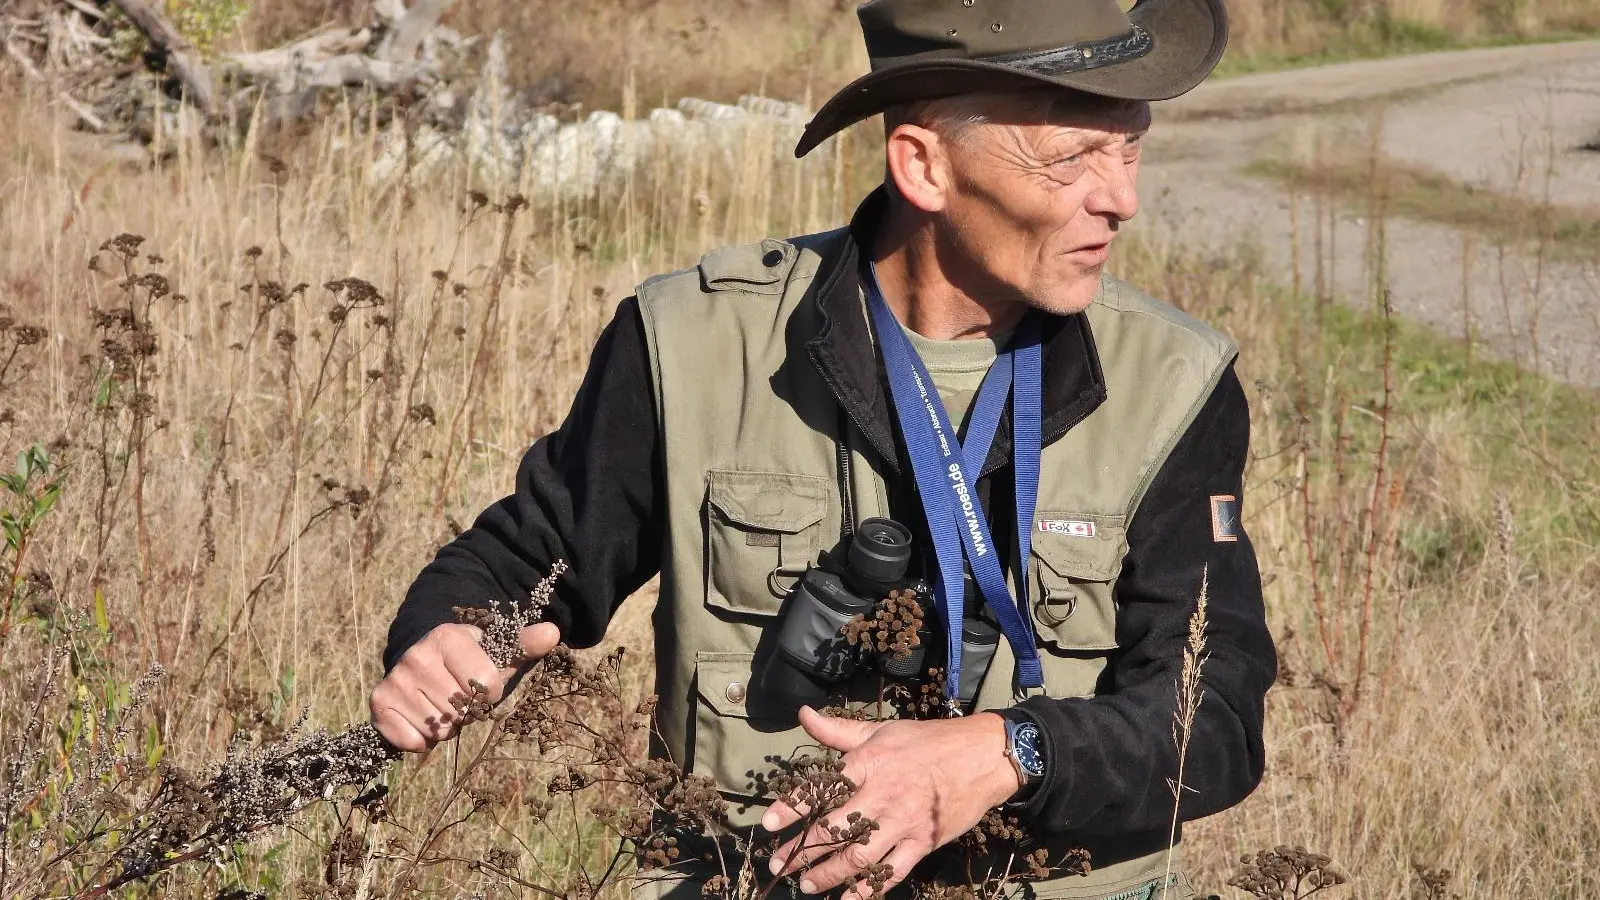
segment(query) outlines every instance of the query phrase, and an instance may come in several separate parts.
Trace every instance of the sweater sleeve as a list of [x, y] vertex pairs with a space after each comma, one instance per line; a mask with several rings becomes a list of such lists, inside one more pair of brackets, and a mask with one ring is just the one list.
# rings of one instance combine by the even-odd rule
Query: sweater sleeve
[[571, 570], [560, 580], [545, 619], [558, 625], [566, 642], [579, 648], [599, 643], [617, 606], [658, 572], [665, 520], [661, 503], [661, 458], [643, 324], [636, 299], [624, 300], [594, 348], [584, 381], [560, 430], [537, 440], [526, 453], [516, 474], [514, 492], [486, 508], [470, 528], [442, 548], [414, 581], [390, 628], [383, 664], [391, 669], [405, 651], [437, 625], [453, 621], [452, 607], [525, 600], [556, 559], [565, 559]]
[[1178, 777], [1178, 757], [1172, 736], [1177, 686], [1190, 619], [1204, 583], [1207, 596], [1206, 656], [1201, 675], [1203, 695], [1196, 714], [1183, 773], [1182, 821], [1203, 817], [1240, 803], [1258, 784], [1264, 768], [1263, 736], [1264, 696], [1276, 676], [1276, 652], [1265, 619], [1261, 580], [1252, 545], [1240, 522], [1243, 471], [1248, 454], [1249, 412], [1242, 386], [1231, 366], [1150, 486], [1129, 527], [1129, 549], [1117, 587], [1117, 649], [1096, 698], [1082, 699], [1033, 698], [1022, 704], [1042, 726], [1049, 765], [1044, 781], [1028, 802], [1024, 813], [1043, 830], [1110, 835], [1167, 828], [1173, 813], [1172, 781]]

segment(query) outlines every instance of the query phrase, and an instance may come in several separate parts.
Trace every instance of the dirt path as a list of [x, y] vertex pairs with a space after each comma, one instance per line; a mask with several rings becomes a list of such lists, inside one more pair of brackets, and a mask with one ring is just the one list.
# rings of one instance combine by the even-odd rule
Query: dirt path
[[[1477, 50], [1344, 64], [1214, 82], [1158, 110], [1141, 185], [1147, 213], [1134, 227], [1148, 236], [1222, 249], [1244, 241], [1256, 243], [1276, 280], [1292, 284], [1298, 250], [1301, 289], [1315, 292], [1318, 278], [1336, 295], [1355, 303], [1368, 295], [1371, 228], [1359, 215], [1341, 210], [1317, 240], [1313, 199], [1292, 197], [1275, 183], [1243, 173], [1252, 160], [1312, 145], [1320, 131], [1333, 153], [1349, 161], [1368, 159], [1374, 146], [1395, 162], [1432, 170], [1477, 189], [1588, 210], [1600, 217], [1600, 153], [1581, 147], [1600, 138], [1600, 41]], [[1390, 220], [1385, 230], [1389, 284], [1397, 313], [1458, 337], [1470, 331], [1493, 351], [1573, 383], [1600, 385], [1600, 265], [1540, 260], [1537, 255], [1500, 249], [1483, 236], [1425, 222]]]

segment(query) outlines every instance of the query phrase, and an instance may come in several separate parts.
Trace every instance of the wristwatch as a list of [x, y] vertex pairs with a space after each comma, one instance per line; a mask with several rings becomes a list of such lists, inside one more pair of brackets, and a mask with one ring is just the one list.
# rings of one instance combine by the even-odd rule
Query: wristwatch
[[1009, 803], [1014, 804], [1025, 802], [1032, 795], [1043, 780], [1048, 765], [1047, 752], [1041, 728], [1030, 714], [1017, 708], [999, 711], [1005, 722], [1006, 736], [1005, 754], [1018, 774], [1022, 786]]

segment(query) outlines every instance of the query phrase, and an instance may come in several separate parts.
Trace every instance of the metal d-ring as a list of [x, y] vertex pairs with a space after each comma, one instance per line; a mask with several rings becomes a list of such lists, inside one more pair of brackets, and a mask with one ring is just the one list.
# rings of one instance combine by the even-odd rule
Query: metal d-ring
[[780, 585], [778, 579], [783, 576], [797, 580], [805, 573], [805, 567], [797, 568], [790, 566], [786, 566], [780, 563], [771, 570], [767, 578], [767, 585], [772, 594], [776, 597], [784, 597], [794, 588], [794, 581], [786, 586]]
[[1066, 608], [1064, 613], [1057, 613], [1051, 604], [1047, 595], [1042, 595], [1036, 603], [1036, 611], [1041, 622], [1051, 628], [1062, 624], [1070, 618], [1075, 611], [1078, 598], [1075, 592], [1066, 597]]

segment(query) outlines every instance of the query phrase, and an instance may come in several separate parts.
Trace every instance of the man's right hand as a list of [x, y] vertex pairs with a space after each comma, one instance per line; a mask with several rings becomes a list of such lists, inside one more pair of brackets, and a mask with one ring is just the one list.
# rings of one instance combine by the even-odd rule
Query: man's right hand
[[[480, 645], [481, 630], [471, 625], [445, 624], [436, 627], [405, 652], [393, 668], [373, 690], [369, 702], [372, 723], [395, 748], [409, 752], [422, 752], [455, 735], [461, 723], [449, 699], [458, 693], [470, 695], [473, 680], [489, 688], [491, 702], [498, 702], [508, 679], [518, 670], [514, 667], [498, 669]], [[525, 664], [547, 655], [560, 642], [560, 631], [553, 623], [539, 623], [522, 629], [518, 635]]]

